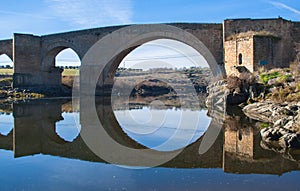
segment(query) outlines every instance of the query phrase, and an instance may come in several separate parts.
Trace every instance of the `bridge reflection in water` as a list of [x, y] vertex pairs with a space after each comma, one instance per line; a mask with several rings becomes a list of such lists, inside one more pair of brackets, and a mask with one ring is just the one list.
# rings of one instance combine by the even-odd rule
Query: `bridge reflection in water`
[[[162, 167], [179, 168], [223, 168], [224, 172], [235, 173], [279, 174], [300, 169], [300, 163], [285, 155], [268, 150], [263, 149], [260, 144], [260, 139], [259, 130], [255, 127], [255, 123], [242, 116], [232, 115], [226, 115], [224, 124], [220, 127], [220, 119], [212, 118], [209, 128], [221, 127], [222, 129], [216, 140], [206, 153], [199, 155], [199, 147], [202, 140], [202, 136], [195, 142], [188, 146], [177, 156], [171, 160], [161, 165]], [[13, 131], [6, 135], [0, 135], [0, 149], [12, 150], [15, 157], [20, 157], [37, 154], [41, 154], [57, 156], [88, 161], [105, 163], [107, 162], [94, 154], [79, 135], [71, 142], [63, 140], [56, 132], [56, 123], [62, 119], [62, 112], [73, 112], [71, 102], [67, 100], [54, 100], [37, 100], [17, 103], [13, 104], [13, 108], [14, 126]], [[99, 119], [105, 123], [104, 127], [108, 134], [118, 142], [132, 148], [146, 148], [132, 139], [122, 131], [113, 113], [110, 103], [102, 99], [102, 101], [97, 101], [97, 108]]]

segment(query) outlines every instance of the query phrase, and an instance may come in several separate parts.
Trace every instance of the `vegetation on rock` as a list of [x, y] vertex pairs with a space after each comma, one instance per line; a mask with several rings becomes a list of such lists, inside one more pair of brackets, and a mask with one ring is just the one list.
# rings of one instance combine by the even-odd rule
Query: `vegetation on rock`
[[260, 74], [260, 81], [264, 84], [266, 88], [264, 100], [269, 100], [275, 102], [283, 102], [287, 101], [288, 102], [299, 101], [300, 99], [300, 94], [299, 81], [291, 71], [290, 69], [273, 69], [273, 70]]

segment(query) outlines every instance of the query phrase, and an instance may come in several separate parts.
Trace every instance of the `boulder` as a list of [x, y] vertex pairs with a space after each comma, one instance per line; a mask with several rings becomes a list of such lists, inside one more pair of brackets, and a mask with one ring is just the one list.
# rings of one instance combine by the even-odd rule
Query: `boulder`
[[282, 136], [279, 142], [279, 144], [282, 146], [280, 147], [287, 148], [300, 149], [300, 134], [296, 133], [297, 134], [291, 133], [287, 134], [284, 134], [286, 135]]
[[283, 149], [287, 149], [291, 148], [300, 149], [300, 131], [299, 108], [300, 102], [290, 103], [279, 103], [263, 102], [259, 102], [261, 103], [256, 103], [248, 105], [243, 108], [243, 112], [249, 117], [256, 120], [263, 122], [269, 123], [273, 124], [271, 126], [263, 129], [260, 132], [262, 139], [262, 141], [272, 146], [276, 147], [280, 147]]

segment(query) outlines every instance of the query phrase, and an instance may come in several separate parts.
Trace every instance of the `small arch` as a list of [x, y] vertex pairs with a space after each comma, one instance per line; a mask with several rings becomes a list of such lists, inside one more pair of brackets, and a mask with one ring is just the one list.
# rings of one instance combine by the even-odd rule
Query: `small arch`
[[[69, 91], [73, 85], [74, 77], [75, 76], [79, 75], [79, 67], [81, 64], [81, 59], [79, 54], [73, 49], [69, 47], [63, 46], [57, 46], [59, 47], [55, 47], [48, 51], [42, 62], [42, 70], [46, 72], [50, 72], [53, 76], [55, 74], [55, 78], [53, 77], [51, 83], [52, 83], [57, 86], [57, 87], [62, 85], [67, 88], [69, 93]], [[73, 71], [67, 71], [64, 69], [70, 70], [71, 67]]]
[[6, 54], [5, 53], [3, 54], [0, 53], [0, 68], [4, 68], [11, 69], [13, 68], [13, 62], [11, 58]]
[[57, 67], [68, 66], [75, 67], [79, 67], [81, 64], [80, 58], [78, 54], [71, 48], [67, 48], [62, 50], [56, 55], [55, 60], [55, 66]]
[[13, 62], [11, 58], [6, 54], [2, 54], [2, 56], [0, 52], [0, 78], [2, 78], [1, 86], [11, 87], [12, 85], [12, 77], [14, 72], [13, 67]]
[[47, 53], [44, 57], [42, 63], [42, 68], [47, 69], [57, 66], [57, 61], [56, 57], [60, 55], [62, 53], [66, 51], [66, 52], [70, 52], [75, 56], [76, 62], [81, 61], [80, 55], [73, 49], [69, 47], [65, 46], [57, 46], [59, 47], [55, 47], [47, 52]]
[[43, 53], [42, 57], [45, 58], [49, 53], [50, 52], [54, 50], [56, 50], [56, 54], [57, 54], [61, 51], [68, 48], [72, 49], [79, 57], [80, 59], [81, 60], [83, 56], [81, 53], [80, 49], [76, 47], [73, 43], [70, 43], [66, 41], [55, 41], [57, 42], [48, 45], [43, 52]]
[[59, 40], [46, 46], [43, 52], [42, 57], [43, 58], [42, 63], [42, 69], [47, 70], [52, 67], [55, 67], [56, 65], [56, 56], [60, 53], [65, 50], [69, 51], [72, 50], [77, 56], [80, 61], [81, 61], [83, 56], [81, 53], [80, 49], [75, 46], [74, 44], [64, 40]]
[[238, 64], [241, 65], [243, 64], [243, 55], [240, 53], [238, 56]]
[[74, 80], [76, 76], [79, 76], [79, 70], [81, 63], [80, 57], [79, 56], [74, 50], [70, 48], [65, 48], [67, 49], [64, 49], [57, 54], [55, 58], [55, 67], [62, 69], [62, 79], [61, 84], [66, 87], [69, 88], [74, 88]]

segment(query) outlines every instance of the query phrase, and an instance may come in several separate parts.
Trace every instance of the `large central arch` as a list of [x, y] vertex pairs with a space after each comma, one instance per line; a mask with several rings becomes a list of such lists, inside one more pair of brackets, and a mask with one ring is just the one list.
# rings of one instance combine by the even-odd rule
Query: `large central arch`
[[81, 93], [88, 95], [93, 95], [100, 75], [106, 77], [109, 72], [113, 72], [109, 69], [116, 68], [117, 63], [118, 63], [135, 48], [147, 42], [159, 39], [170, 39], [179, 41], [192, 47], [202, 55], [207, 62], [211, 69], [214, 77], [219, 79], [223, 78], [224, 72], [216, 61], [214, 57], [207, 47], [196, 37], [190, 33], [180, 28], [173, 26], [161, 24], [154, 24], [152, 25], [135, 25], [122, 28], [111, 33], [105, 36], [92, 46], [85, 55], [82, 61], [82, 68], [80, 72], [80, 79]]
[[[137, 25], [125, 27], [115, 31], [103, 37], [90, 48], [83, 58], [80, 73], [80, 121], [82, 126], [87, 127], [82, 129], [81, 136], [85, 142], [94, 153], [104, 158], [104, 160], [114, 163], [131, 165], [152, 166], [158, 165], [163, 163], [178, 155], [182, 150], [178, 150], [164, 153], [154, 151], [148, 149], [138, 150], [121, 145], [114, 141], [104, 129], [102, 124], [98, 117], [95, 102], [95, 91], [98, 85], [104, 85], [105, 78], [116, 69], [121, 60], [135, 48], [147, 42], [159, 39], [166, 39], [177, 40], [190, 46], [200, 53], [207, 62], [210, 67], [215, 78], [223, 78], [223, 71], [216, 61], [214, 57], [209, 50], [197, 37], [186, 31], [177, 27], [168, 25], [155, 24], [153, 25]], [[210, 138], [212, 139], [217, 138], [219, 131], [214, 131]], [[206, 142], [206, 148], [210, 148], [214, 141]], [[117, 151], [117, 153], [111, 153], [112, 150]], [[72, 95], [78, 95], [76, 91]], [[104, 145], [110, 145], [109, 149]], [[136, 156], [135, 160], [131, 159]]]

